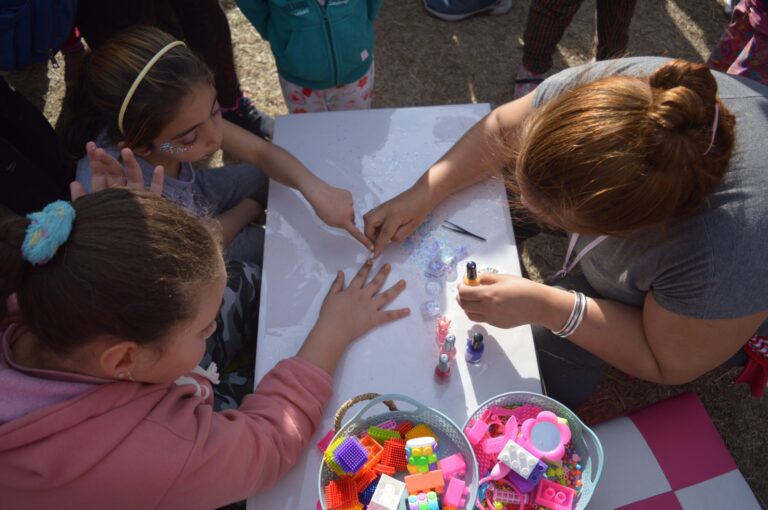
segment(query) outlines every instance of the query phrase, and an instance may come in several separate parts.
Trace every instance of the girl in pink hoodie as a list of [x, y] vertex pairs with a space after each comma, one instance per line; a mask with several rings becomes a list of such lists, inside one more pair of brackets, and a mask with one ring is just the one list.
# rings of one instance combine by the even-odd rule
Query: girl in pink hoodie
[[[370, 262], [345, 286], [341, 271], [333, 282], [316, 323], [296, 356], [279, 362], [237, 409], [213, 412], [210, 381], [215, 382], [216, 372], [197, 369], [212, 331], [226, 281], [220, 236], [208, 222], [153, 194], [122, 188], [111, 188], [78, 198], [73, 204], [58, 201], [26, 219], [5, 211], [0, 212], [0, 377], [0, 505], [10, 509], [209, 509], [245, 498], [277, 481], [294, 463], [321, 420], [322, 411], [332, 393], [332, 375], [343, 351], [353, 339], [378, 325], [406, 315], [408, 310], [382, 311], [406, 286], [403, 281], [380, 293], [390, 267], [384, 266], [369, 282]], [[18, 310], [7, 310], [7, 297], [16, 294]]]

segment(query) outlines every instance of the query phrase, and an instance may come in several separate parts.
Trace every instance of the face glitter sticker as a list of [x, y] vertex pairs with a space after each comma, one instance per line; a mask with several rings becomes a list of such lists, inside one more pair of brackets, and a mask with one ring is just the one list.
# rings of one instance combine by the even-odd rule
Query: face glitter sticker
[[186, 152], [191, 148], [188, 146], [182, 146], [171, 144], [170, 142], [166, 142], [159, 145], [159, 151], [170, 154], [180, 154]]

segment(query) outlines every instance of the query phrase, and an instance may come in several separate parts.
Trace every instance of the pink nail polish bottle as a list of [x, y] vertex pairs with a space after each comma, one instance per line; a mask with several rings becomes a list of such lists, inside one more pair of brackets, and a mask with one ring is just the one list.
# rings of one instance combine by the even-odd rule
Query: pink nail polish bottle
[[437, 382], [441, 383], [445, 383], [449, 380], [451, 373], [450, 360], [448, 354], [442, 352], [439, 357], [438, 363], [435, 369], [434, 376]]

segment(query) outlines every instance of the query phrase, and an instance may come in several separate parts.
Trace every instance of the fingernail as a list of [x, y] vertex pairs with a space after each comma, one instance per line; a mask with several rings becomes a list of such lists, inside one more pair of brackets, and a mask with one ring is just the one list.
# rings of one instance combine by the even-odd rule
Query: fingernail
[[387, 263], [386, 265], [385, 263], [382, 269], [384, 270], [388, 270], [387, 271], [391, 269], [391, 268], [390, 264]]
[[400, 280], [397, 284], [398, 288], [403, 288], [407, 285], [406, 284], [405, 280]]
[[368, 259], [366, 262], [366, 263], [367, 266], [371, 266], [373, 264], [373, 260], [372, 259]]

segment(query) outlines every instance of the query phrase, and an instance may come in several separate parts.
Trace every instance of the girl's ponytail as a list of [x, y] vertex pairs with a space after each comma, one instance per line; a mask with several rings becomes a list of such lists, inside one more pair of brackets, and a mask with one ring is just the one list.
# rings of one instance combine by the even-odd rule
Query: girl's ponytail
[[22, 284], [25, 273], [26, 265], [22, 258], [21, 248], [27, 228], [30, 222], [25, 218], [17, 215], [8, 209], [0, 206], [0, 321], [7, 313], [7, 298], [17, 292]]

